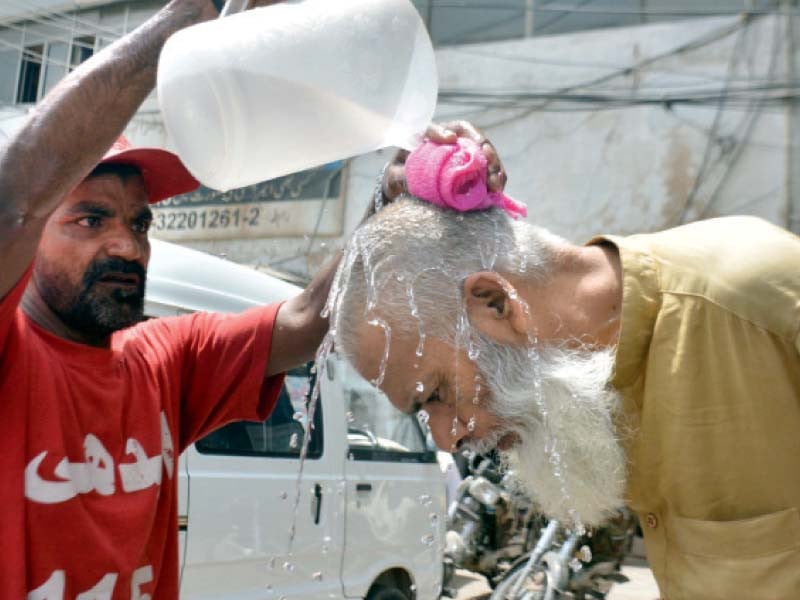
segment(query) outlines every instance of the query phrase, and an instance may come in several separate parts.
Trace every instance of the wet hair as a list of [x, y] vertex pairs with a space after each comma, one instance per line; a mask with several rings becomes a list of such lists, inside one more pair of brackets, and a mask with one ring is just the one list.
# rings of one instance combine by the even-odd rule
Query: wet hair
[[96, 177], [110, 174], [115, 175], [124, 181], [126, 181], [132, 177], [137, 176], [142, 176], [141, 170], [137, 166], [123, 163], [100, 163], [92, 170], [86, 178]]
[[522, 221], [514, 221], [499, 209], [462, 213], [439, 208], [413, 198], [405, 198], [389, 205], [357, 230], [347, 245], [330, 296], [331, 324], [337, 346], [352, 362], [359, 344], [358, 329], [365, 320], [382, 319], [395, 331], [419, 333], [453, 342], [463, 306], [462, 296], [464, 279], [472, 273], [489, 270], [541, 280], [547, 277], [556, 254], [565, 241], [543, 229]]

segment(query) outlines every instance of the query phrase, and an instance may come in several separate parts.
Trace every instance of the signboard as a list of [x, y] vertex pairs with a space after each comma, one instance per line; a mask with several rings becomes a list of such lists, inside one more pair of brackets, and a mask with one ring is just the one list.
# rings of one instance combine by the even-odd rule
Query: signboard
[[301, 237], [305, 235], [337, 236], [342, 234], [345, 166], [343, 162], [336, 162], [314, 169], [297, 173], [236, 190], [221, 192], [202, 187], [194, 192], [166, 200], [153, 207], [154, 217], [152, 232], [159, 239], [174, 241], [282, 237]]

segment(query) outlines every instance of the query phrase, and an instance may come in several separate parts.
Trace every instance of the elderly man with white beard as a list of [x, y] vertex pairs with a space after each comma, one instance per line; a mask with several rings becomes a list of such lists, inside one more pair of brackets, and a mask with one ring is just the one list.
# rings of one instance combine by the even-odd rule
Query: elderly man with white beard
[[800, 238], [753, 217], [730, 217], [695, 223], [663, 232], [625, 237], [601, 236], [580, 247], [496, 209], [459, 213], [407, 196], [387, 206], [356, 232], [347, 249], [329, 300], [337, 350], [405, 412], [424, 412], [437, 446], [449, 450], [498, 448], [545, 513], [569, 522], [596, 526], [625, 503], [640, 515], [650, 562], [664, 598], [800, 598]]

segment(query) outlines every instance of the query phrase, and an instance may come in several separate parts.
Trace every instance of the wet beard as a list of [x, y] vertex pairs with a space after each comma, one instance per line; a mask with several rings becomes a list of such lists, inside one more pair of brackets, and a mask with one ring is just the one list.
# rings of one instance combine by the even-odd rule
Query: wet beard
[[[143, 312], [145, 285], [145, 271], [139, 264], [115, 259], [110, 259], [105, 261], [93, 263], [84, 275], [80, 288], [75, 290], [64, 275], [52, 268], [44, 261], [38, 261], [36, 267], [40, 274], [38, 278], [38, 286], [43, 299], [64, 324], [83, 335], [88, 339], [101, 340], [114, 332], [128, 327], [143, 320]], [[132, 273], [139, 276], [139, 285], [134, 289], [125, 289], [113, 288], [105, 291], [98, 283], [102, 277], [111, 272]]]
[[614, 417], [619, 405], [619, 394], [608, 385], [613, 369], [613, 350], [596, 351], [544, 348], [539, 351], [503, 346], [483, 338], [477, 362], [486, 379], [493, 398], [490, 409], [507, 428], [486, 440], [481, 440], [479, 451], [495, 445], [505, 433], [514, 433], [519, 440], [511, 450], [501, 452], [504, 462], [516, 475], [523, 490], [540, 506], [544, 513], [565, 523], [589, 526], [599, 524], [623, 505], [626, 466], [624, 452], [617, 438]]

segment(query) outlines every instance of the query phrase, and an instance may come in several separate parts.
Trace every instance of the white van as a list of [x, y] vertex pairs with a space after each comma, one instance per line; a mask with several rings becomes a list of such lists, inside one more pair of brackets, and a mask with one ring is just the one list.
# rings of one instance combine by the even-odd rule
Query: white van
[[[313, 379], [307, 367], [290, 371], [274, 413], [265, 423], [232, 423], [196, 442], [180, 458], [179, 502], [182, 599], [228, 599], [367, 598], [371, 600], [409, 600], [438, 598], [441, 588], [445, 519], [445, 482], [416, 419], [395, 410], [383, 395], [357, 375], [348, 364], [332, 355], [321, 385], [321, 396], [302, 476], [296, 516], [296, 535], [289, 554], [289, 530], [293, 521], [303, 427], [293, 416], [304, 408]], [[146, 314], [152, 318], [201, 311], [235, 312], [294, 296], [300, 289], [252, 269], [179, 246], [153, 239], [146, 300]]]

